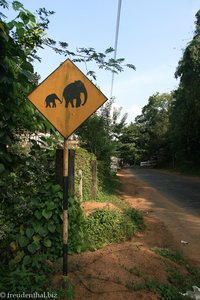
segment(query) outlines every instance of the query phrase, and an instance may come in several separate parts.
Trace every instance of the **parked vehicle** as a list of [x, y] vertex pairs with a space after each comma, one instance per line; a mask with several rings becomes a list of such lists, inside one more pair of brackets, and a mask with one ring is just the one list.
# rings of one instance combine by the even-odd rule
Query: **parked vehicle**
[[149, 161], [140, 162], [140, 166], [143, 167], [155, 167], [157, 164], [158, 163], [154, 160], [147, 160]]

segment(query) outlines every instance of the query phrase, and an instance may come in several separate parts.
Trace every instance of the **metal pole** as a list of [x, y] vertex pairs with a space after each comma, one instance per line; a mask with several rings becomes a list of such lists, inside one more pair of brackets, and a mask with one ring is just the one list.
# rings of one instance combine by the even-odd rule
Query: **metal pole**
[[[122, 0], [118, 0], [118, 7], [117, 16], [116, 29], [115, 38], [114, 55], [114, 60], [116, 60], [117, 52], [118, 41], [119, 33], [120, 17], [121, 12]], [[110, 99], [112, 99], [113, 93], [114, 77], [114, 70], [112, 73], [111, 90], [110, 95]]]
[[68, 274], [68, 266], [67, 268], [68, 259], [67, 255], [68, 251], [68, 140], [66, 139], [64, 139], [63, 167], [63, 276], [67, 276]]

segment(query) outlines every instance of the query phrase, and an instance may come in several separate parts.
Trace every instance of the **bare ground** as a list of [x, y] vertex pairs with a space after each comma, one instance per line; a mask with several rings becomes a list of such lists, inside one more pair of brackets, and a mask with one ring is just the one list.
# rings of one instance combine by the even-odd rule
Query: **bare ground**
[[[87, 252], [75, 255], [69, 257], [69, 265], [70, 271], [69, 276], [72, 281], [75, 292], [75, 300], [118, 300], [125, 299], [129, 300], [140, 299], [160, 299], [158, 294], [143, 289], [135, 291], [131, 288], [132, 284], [143, 283], [144, 277], [164, 283], [167, 282], [168, 272], [169, 269], [175, 269], [182, 273], [187, 273], [186, 269], [166, 258], [161, 257], [152, 250], [152, 247], [164, 247], [183, 252], [191, 262], [200, 267], [199, 258], [197, 254], [196, 249], [192, 250], [193, 244], [180, 244], [182, 237], [184, 228], [180, 226], [179, 220], [175, 231], [173, 230], [177, 217], [173, 222], [173, 226], [170, 227], [165, 225], [170, 220], [169, 213], [165, 213], [165, 221], [159, 204], [160, 196], [156, 192], [139, 181], [127, 170], [121, 170], [118, 175], [122, 184], [121, 194], [122, 200], [128, 202], [131, 206], [144, 212], [145, 220], [147, 227], [145, 231], [138, 234], [131, 241], [119, 244], [114, 244], [93, 252]], [[84, 204], [84, 208], [87, 215], [93, 209], [106, 206], [108, 204], [89, 202]], [[58, 274], [54, 277], [53, 286], [58, 286], [62, 275]], [[170, 206], [167, 200], [165, 202], [165, 211], [172, 211], [179, 208]], [[113, 209], [112, 204], [108, 208]], [[184, 214], [182, 209], [180, 213]]]

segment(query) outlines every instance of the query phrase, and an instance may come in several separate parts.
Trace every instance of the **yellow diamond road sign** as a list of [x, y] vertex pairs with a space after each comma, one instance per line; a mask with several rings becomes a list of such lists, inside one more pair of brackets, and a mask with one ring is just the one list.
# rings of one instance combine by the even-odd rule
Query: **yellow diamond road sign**
[[60, 133], [63, 137], [67, 138], [91, 115], [108, 99], [76, 66], [68, 59], [38, 86], [28, 97], [28, 98], [43, 115]]

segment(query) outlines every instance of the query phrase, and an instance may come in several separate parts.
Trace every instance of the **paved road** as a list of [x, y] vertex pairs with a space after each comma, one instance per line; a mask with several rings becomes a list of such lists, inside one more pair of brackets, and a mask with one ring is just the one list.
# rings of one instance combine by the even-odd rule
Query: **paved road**
[[200, 178], [183, 176], [159, 170], [138, 167], [130, 169], [133, 174], [138, 178], [143, 181], [144, 181], [154, 188], [164, 196], [179, 205], [189, 210], [198, 216], [200, 216]]

